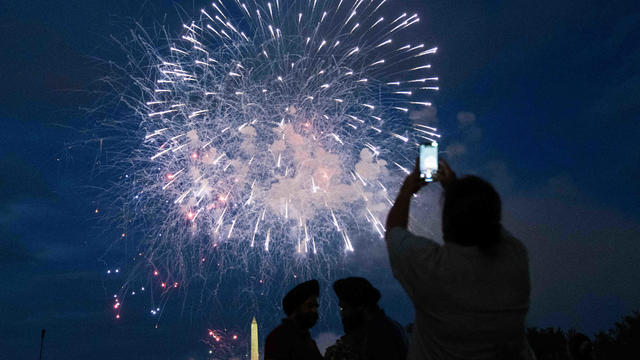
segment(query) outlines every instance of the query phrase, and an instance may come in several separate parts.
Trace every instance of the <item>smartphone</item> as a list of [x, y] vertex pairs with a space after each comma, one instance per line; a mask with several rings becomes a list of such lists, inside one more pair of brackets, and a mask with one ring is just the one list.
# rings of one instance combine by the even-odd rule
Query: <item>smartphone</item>
[[438, 169], [438, 143], [434, 141], [433, 142], [421, 144], [420, 147], [420, 177], [426, 182], [430, 182], [434, 181], [434, 177]]

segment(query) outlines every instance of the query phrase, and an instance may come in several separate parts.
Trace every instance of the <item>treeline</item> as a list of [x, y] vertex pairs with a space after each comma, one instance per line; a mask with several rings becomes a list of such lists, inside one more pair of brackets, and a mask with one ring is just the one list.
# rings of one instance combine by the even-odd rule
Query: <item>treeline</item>
[[564, 331], [558, 328], [527, 328], [527, 335], [529, 342], [535, 353], [538, 360], [575, 360], [590, 359], [605, 360], [609, 359], [622, 360], [640, 359], [640, 312], [634, 311], [632, 315], [626, 316], [611, 329], [599, 332], [590, 338], [573, 330]]

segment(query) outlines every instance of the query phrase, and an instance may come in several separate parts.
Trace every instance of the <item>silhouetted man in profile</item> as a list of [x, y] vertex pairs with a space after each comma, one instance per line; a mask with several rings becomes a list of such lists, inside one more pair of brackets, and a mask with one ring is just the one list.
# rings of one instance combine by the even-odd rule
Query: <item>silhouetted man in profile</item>
[[404, 330], [401, 325], [387, 316], [377, 304], [381, 296], [380, 292], [365, 279], [360, 277], [350, 277], [334, 282], [333, 288], [339, 300], [342, 322], [345, 333], [334, 345], [327, 349], [324, 360], [405, 360], [407, 353], [407, 340]]
[[309, 329], [313, 327], [318, 319], [318, 307], [319, 285], [317, 280], [311, 280], [300, 284], [295, 287], [286, 294], [282, 301], [283, 308], [287, 318], [283, 319], [281, 324], [272, 331], [266, 338], [264, 355], [265, 360], [323, 360], [322, 356], [319, 351], [315, 342], [310, 336]]
[[407, 230], [410, 202], [414, 194], [427, 184], [420, 177], [418, 162], [415, 169], [405, 180], [387, 219], [385, 237], [393, 273], [414, 303], [416, 314], [408, 355], [408, 360], [421, 359], [535, 359], [525, 337], [525, 319], [529, 306], [530, 286], [528, 256], [523, 244], [504, 230], [501, 224], [501, 198], [490, 184], [476, 176], [468, 176], [458, 179], [446, 162], [441, 161], [436, 178], [444, 188], [444, 200], [442, 218], [443, 245], [427, 238], [417, 236]]

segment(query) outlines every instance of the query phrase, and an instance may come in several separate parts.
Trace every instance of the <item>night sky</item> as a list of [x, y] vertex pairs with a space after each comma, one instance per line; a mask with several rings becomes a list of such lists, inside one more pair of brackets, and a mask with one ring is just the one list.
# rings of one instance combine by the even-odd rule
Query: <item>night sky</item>
[[[640, 145], [640, 6], [637, 1], [496, 1], [394, 0], [421, 15], [419, 39], [440, 49], [432, 64], [440, 80], [440, 90], [433, 100], [437, 112], [423, 113], [442, 130], [446, 155], [459, 174], [475, 173], [491, 181], [503, 197], [504, 225], [528, 246], [531, 261], [532, 295], [528, 326], [574, 327], [589, 334], [611, 327], [620, 317], [640, 308]], [[159, 22], [177, 34], [182, 30], [177, 14], [196, 14], [206, 1], [78, 1], [0, 1], [0, 256], [0, 357], [9, 359], [36, 358], [42, 327], [47, 329], [45, 359], [205, 359], [207, 348], [200, 342], [209, 326], [215, 326], [215, 314], [195, 314], [182, 310], [179, 298], [168, 304], [166, 314], [156, 330], [143, 300], [132, 303], [129, 319], [115, 320], [112, 309], [113, 282], [105, 279], [105, 264], [99, 261], [118, 230], [95, 218], [96, 190], [111, 180], [98, 178], [92, 171], [92, 155], [68, 147], [87, 138], [86, 129], [100, 95], [96, 82], [109, 73], [107, 62], [123, 63], [125, 56], [112, 39], [122, 39], [137, 22], [148, 28]], [[390, 316], [407, 325], [414, 312], [398, 284], [392, 278], [382, 246], [354, 259], [360, 275], [368, 277], [383, 292], [382, 305]], [[336, 314], [329, 313], [313, 333], [328, 338], [342, 331]], [[439, 187], [434, 184], [423, 195], [437, 203]], [[263, 336], [280, 315], [269, 315], [261, 331]], [[248, 330], [251, 314], [231, 325]]]

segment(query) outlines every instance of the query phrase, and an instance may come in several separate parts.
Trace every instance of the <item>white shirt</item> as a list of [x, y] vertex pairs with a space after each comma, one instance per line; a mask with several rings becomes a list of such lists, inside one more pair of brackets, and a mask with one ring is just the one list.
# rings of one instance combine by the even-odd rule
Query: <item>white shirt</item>
[[[526, 249], [520, 241], [503, 231], [502, 239], [489, 254], [476, 247], [466, 247], [451, 243], [439, 244], [429, 239], [417, 236], [402, 227], [394, 227], [386, 233], [390, 261], [394, 276], [402, 285], [414, 303], [416, 315], [408, 356], [408, 360], [421, 359], [437, 360], [444, 359], [494, 359], [506, 349], [529, 354], [530, 350], [525, 337], [525, 318], [529, 307], [530, 285], [528, 257]], [[532, 358], [528, 355], [521, 358]]]

